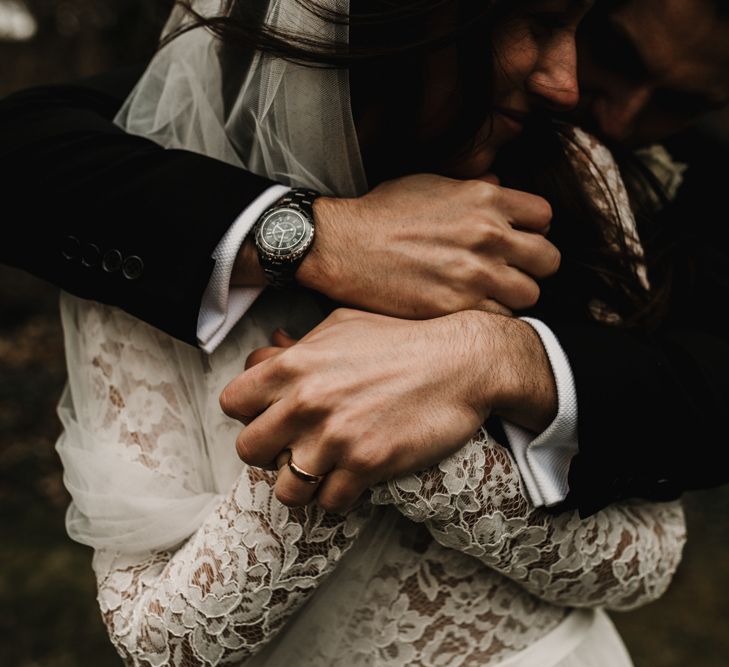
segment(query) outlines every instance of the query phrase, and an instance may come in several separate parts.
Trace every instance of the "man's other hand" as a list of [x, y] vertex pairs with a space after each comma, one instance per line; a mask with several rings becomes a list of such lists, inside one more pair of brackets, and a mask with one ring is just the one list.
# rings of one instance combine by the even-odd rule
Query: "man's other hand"
[[405, 320], [341, 308], [296, 344], [280, 332], [274, 335], [274, 346], [257, 350], [248, 357], [247, 370], [231, 382], [220, 397], [224, 413], [247, 424], [236, 441], [240, 458], [249, 465], [270, 467], [285, 449], [290, 449], [295, 464], [309, 473], [326, 476], [318, 486], [301, 481], [284, 465], [276, 483], [276, 495], [282, 503], [293, 506], [305, 505], [314, 498], [328, 511], [342, 511], [353, 505], [366, 489], [385, 480], [425, 469], [448, 457], [464, 445], [492, 411], [535, 431], [546, 427], [556, 414], [556, 390], [549, 362], [536, 332], [525, 322], [485, 312], [468, 311], [425, 321]]

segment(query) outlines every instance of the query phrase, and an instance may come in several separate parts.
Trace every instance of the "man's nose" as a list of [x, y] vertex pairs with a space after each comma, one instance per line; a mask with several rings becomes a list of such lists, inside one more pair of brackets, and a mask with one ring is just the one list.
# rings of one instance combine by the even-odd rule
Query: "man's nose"
[[599, 96], [593, 102], [592, 113], [599, 128], [607, 137], [619, 141], [624, 141], [630, 136], [634, 129], [636, 120], [647, 105], [651, 96], [651, 90], [646, 86], [635, 86]]
[[579, 87], [577, 77], [577, 60], [576, 47], [573, 34], [565, 34], [549, 49], [542, 55], [528, 81], [529, 92], [537, 96], [544, 105], [551, 110], [560, 112], [571, 110], [579, 103]]

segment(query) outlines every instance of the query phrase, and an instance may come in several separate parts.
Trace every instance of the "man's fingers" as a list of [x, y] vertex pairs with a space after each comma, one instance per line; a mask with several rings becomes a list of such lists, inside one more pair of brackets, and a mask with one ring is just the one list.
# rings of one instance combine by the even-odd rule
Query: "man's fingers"
[[276, 329], [272, 335], [272, 341], [275, 346], [282, 348], [286, 348], [291, 347], [298, 342], [295, 338], [291, 337], [287, 332], [280, 328]]
[[235, 378], [224, 388], [220, 396], [220, 406], [224, 413], [230, 417], [246, 423], [261, 413], [277, 399], [277, 383], [268, 371], [268, 365], [277, 355], [272, 354], [264, 360], [263, 359]]
[[277, 356], [287, 349], [299, 342], [282, 329], [279, 328], [273, 332], [271, 339], [273, 346], [259, 348], [255, 350], [248, 356], [245, 366], [247, 370], [270, 358]]
[[239, 458], [249, 466], [270, 468], [279, 453], [289, 445], [296, 435], [297, 428], [284, 401], [278, 401], [252, 420], [239, 434], [236, 441], [236, 448]]
[[370, 485], [368, 481], [346, 469], [335, 469], [325, 477], [319, 488], [316, 500], [319, 505], [328, 512], [344, 513], [355, 505]]
[[272, 346], [255, 349], [247, 358], [245, 364], [245, 369], [248, 370], [267, 360], [280, 354], [285, 350], [281, 347], [275, 347]]
[[541, 235], [517, 230], [512, 230], [508, 237], [508, 244], [505, 251], [505, 260], [512, 266], [536, 278], [546, 278], [556, 273], [560, 266], [561, 256], [557, 248]]
[[513, 311], [523, 310], [535, 306], [540, 296], [540, 289], [535, 280], [520, 270], [510, 266], [505, 265], [499, 269], [498, 280], [491, 286], [490, 295], [495, 301]]
[[552, 218], [552, 209], [549, 203], [543, 198], [533, 194], [507, 188], [499, 188], [494, 204], [496, 205], [512, 227], [528, 230], [542, 234], [547, 234]]
[[[277, 461], [278, 466], [280, 463], [279, 475], [276, 483], [275, 492], [277, 498], [282, 504], [293, 507], [304, 506], [312, 501], [317, 492], [321, 482], [312, 483], [301, 478], [303, 474], [326, 476], [332, 467], [332, 461], [323, 447], [319, 446], [319, 442], [313, 442], [307, 445], [303, 444], [295, 444], [290, 447], [292, 453], [282, 452]], [[294, 469], [289, 464], [289, 456]]]

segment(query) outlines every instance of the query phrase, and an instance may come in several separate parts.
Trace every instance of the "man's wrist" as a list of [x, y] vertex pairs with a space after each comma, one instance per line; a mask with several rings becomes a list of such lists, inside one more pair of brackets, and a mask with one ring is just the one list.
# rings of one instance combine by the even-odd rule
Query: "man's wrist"
[[558, 398], [556, 384], [550, 362], [539, 335], [530, 325], [517, 319], [480, 311], [468, 311], [470, 319], [478, 323], [483, 344], [483, 353], [473, 361], [480, 370], [476, 375], [482, 379], [480, 386], [483, 401], [493, 414], [534, 432], [544, 431], [554, 419], [558, 410]]
[[[337, 239], [333, 229], [336, 224], [346, 225], [350, 222], [347, 218], [347, 200], [321, 196], [317, 198], [313, 203], [314, 223], [316, 234], [314, 243], [296, 272], [296, 282], [303, 286], [319, 292], [337, 300], [336, 288], [340, 274], [338, 259], [342, 256], [337, 249]], [[260, 262], [253, 234], [249, 235], [241, 246], [236, 258], [231, 279], [231, 285], [241, 287], [253, 287], [266, 286], [268, 282]]]
[[304, 287], [321, 293], [335, 300], [339, 300], [336, 286], [340, 283], [342, 251], [337, 245], [336, 228], [344, 226], [352, 223], [348, 216], [348, 200], [324, 196], [320, 196], [313, 203], [314, 225], [316, 236], [313, 245], [296, 272], [296, 281]]

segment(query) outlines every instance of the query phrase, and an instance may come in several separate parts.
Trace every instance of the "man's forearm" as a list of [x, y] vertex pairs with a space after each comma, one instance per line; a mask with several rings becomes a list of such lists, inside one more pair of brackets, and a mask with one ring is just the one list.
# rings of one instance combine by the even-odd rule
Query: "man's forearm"
[[532, 326], [521, 320], [471, 310], [468, 317], [477, 321], [482, 328], [481, 333], [484, 341], [483, 350], [489, 349], [488, 359], [484, 359], [489, 368], [481, 371], [480, 376], [489, 379], [482, 388], [484, 392], [484, 402], [492, 407], [493, 414], [536, 433], [544, 431], [557, 415], [558, 401], [557, 388], [550, 361], [540, 337]]

